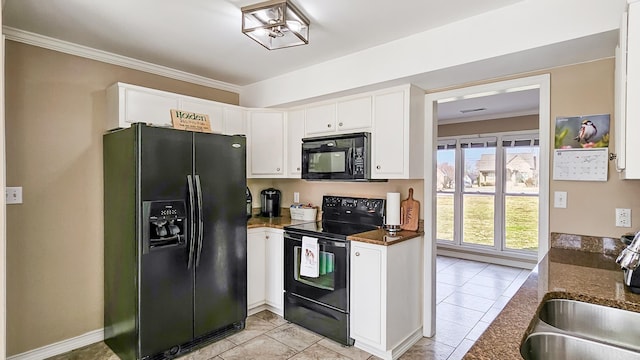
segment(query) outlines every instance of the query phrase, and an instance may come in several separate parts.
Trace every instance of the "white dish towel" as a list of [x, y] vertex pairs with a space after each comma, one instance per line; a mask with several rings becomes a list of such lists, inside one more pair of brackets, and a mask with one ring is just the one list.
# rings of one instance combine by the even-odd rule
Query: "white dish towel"
[[319, 252], [318, 239], [312, 237], [302, 236], [302, 242], [300, 272], [301, 277], [302, 276], [318, 278], [319, 274]]

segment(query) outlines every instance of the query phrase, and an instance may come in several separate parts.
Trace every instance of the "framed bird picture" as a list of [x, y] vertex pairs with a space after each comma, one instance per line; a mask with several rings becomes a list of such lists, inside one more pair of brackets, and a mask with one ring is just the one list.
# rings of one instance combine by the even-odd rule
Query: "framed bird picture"
[[565, 117], [557, 117], [555, 129], [555, 149], [580, 149], [605, 148], [609, 146], [610, 128], [610, 114], [601, 114], [599, 115]]

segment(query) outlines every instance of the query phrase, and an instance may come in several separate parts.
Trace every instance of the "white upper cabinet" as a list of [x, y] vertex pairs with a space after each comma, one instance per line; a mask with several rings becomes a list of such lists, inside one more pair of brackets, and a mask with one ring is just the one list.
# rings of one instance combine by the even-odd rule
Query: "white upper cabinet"
[[337, 131], [348, 131], [367, 130], [371, 128], [372, 120], [372, 96], [366, 96], [358, 98], [338, 101], [337, 106], [337, 117], [336, 126]]
[[212, 132], [217, 133], [223, 133], [224, 131], [223, 106], [218, 103], [210, 101], [195, 99], [185, 99], [181, 101], [181, 110], [201, 114], [205, 114], [209, 116]]
[[619, 46], [616, 50], [616, 81], [615, 144], [617, 157], [616, 165], [623, 179], [640, 179], [640, 153], [635, 148], [635, 139], [640, 131], [640, 101], [636, 100], [640, 98], [640, 1], [629, 2], [627, 13], [623, 14], [620, 32]]
[[367, 132], [371, 130], [372, 118], [372, 99], [370, 95], [364, 96], [361, 95], [356, 97], [341, 98], [336, 101], [325, 102], [321, 104], [313, 104], [306, 107], [305, 133], [308, 137], [355, 132]]
[[331, 103], [329, 104], [311, 106], [306, 108], [306, 112], [305, 127], [307, 136], [318, 136], [318, 135], [334, 133], [336, 128], [336, 103]]
[[246, 134], [246, 127], [244, 113], [244, 108], [237, 106], [153, 89], [122, 83], [115, 83], [107, 89], [107, 130], [129, 127], [132, 123], [141, 122], [157, 126], [172, 127], [170, 110], [175, 109], [209, 115], [212, 132], [228, 134]]
[[246, 126], [245, 109], [238, 106], [225, 106], [223, 112], [224, 125], [224, 129], [223, 133], [227, 135], [247, 135]]
[[289, 178], [301, 178], [302, 150], [302, 138], [304, 137], [305, 129], [305, 109], [290, 110], [287, 115], [287, 153], [288, 169], [287, 173]]
[[259, 178], [273, 178], [284, 177], [285, 173], [284, 163], [285, 165], [285, 121], [284, 112], [280, 111], [264, 110], [248, 110], [249, 124], [249, 132], [248, 137], [249, 145], [250, 161], [248, 177]]
[[371, 162], [372, 179], [401, 179], [424, 178], [423, 169], [424, 151], [423, 146], [424, 132], [424, 91], [412, 85], [406, 85], [375, 93], [373, 98], [372, 164]]
[[133, 123], [140, 122], [162, 126], [172, 126], [170, 109], [178, 109], [179, 100], [178, 97], [170, 93], [120, 83], [116, 83], [107, 89], [107, 130], [129, 127]]

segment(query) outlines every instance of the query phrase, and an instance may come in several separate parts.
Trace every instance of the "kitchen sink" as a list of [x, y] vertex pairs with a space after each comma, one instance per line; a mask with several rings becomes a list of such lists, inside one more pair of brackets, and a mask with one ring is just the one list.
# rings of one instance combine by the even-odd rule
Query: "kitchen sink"
[[640, 360], [640, 353], [623, 348], [564, 334], [547, 332], [533, 333], [527, 337], [521, 348], [521, 353], [524, 359], [529, 360], [574, 360], [578, 359], [583, 360], [601, 360], [605, 359], [628, 360]]
[[623, 346], [640, 352], [640, 313], [594, 304], [572, 300], [560, 299], [546, 301], [539, 312], [539, 318], [546, 323], [554, 327], [582, 337], [586, 337], [614, 345]]
[[550, 299], [543, 304], [534, 320], [533, 330], [521, 345], [521, 355], [526, 359], [640, 359], [640, 313], [599, 305], [572, 300], [562, 299]]

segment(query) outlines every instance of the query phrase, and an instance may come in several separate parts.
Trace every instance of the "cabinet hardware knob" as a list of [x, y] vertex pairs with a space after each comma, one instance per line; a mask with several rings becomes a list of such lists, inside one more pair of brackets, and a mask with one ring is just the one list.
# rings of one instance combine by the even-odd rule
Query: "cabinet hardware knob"
[[361, 253], [357, 252], [356, 251], [355, 256], [360, 256], [360, 254]]
[[341, 126], [342, 128], [343, 124], [342, 121], [341, 123], [340, 121], [339, 126]]
[[266, 238], [267, 239], [271, 238], [267, 235]]
[[327, 127], [330, 128], [331, 128], [331, 124], [327, 124]]
[[280, 170], [280, 168], [278, 168], [275, 170], [279, 172]]
[[380, 170], [378, 169], [381, 169], [381, 167], [382, 166], [378, 165], [377, 164], [376, 169]]
[[297, 171], [300, 171], [301, 170], [300, 167], [297, 167]]

